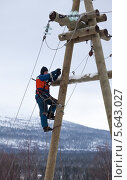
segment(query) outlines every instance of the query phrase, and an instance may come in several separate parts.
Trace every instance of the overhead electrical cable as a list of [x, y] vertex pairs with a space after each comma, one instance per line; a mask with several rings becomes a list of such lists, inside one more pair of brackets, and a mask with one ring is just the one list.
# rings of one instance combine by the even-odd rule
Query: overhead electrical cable
[[15, 119], [14, 124], [18, 116], [20, 110], [23, 103], [23, 101], [26, 95], [30, 82], [36, 67], [37, 63], [38, 62], [41, 51], [44, 41], [45, 40], [42, 40], [40, 48], [35, 62], [32, 72], [29, 79], [24, 93], [19, 106]]
[[[13, 125], [14, 126], [16, 120], [20, 111], [21, 107], [23, 103], [23, 101], [25, 97], [27, 91], [31, 80], [35, 69], [38, 61], [39, 59], [40, 54], [42, 49], [43, 44], [46, 39], [46, 34], [45, 34], [42, 41], [38, 54], [33, 68], [31, 75], [26, 88], [22, 99], [16, 115]], [[56, 55], [57, 51], [59, 48], [60, 40], [56, 49], [56, 51], [54, 55], [53, 59], [51, 63], [50, 68], [50, 70], [52, 66]], [[27, 126], [28, 128], [28, 125], [33, 115], [34, 111], [36, 107], [36, 104], [35, 104], [29, 119]], [[7, 173], [7, 178], [5, 179], [7, 179], [13, 164], [13, 163], [15, 159], [16, 158], [14, 158], [11, 164], [8, 174]], [[64, 29], [65, 31], [65, 28]]]
[[[39, 59], [40, 55], [44, 42], [46, 38], [47, 32], [48, 34], [49, 22], [50, 22], [49, 20], [45, 30], [45, 33], [42, 40], [41, 45], [38, 52], [37, 57], [35, 61], [34, 68], [33, 66], [32, 73], [31, 74], [28, 82], [24, 93], [19, 106], [15, 119], [13, 125], [13, 127], [17, 119], [19, 113], [22, 105], [23, 103], [23, 101], [26, 95], [29, 85], [31, 80], [36, 67], [37, 63]], [[8, 177], [10, 173], [10, 171], [12, 167], [13, 163], [15, 159], [15, 156], [14, 159], [13, 159], [11, 164], [10, 167], [10, 168], [7, 175], [5, 180], [7, 180]], [[31, 120], [35, 107], [37, 106], [35, 105], [31, 115], [30, 118]]]
[[[41, 45], [39, 49], [39, 50], [35, 63], [31, 74], [28, 82], [24, 93], [19, 106], [15, 119], [13, 123], [13, 126], [11, 127], [13, 127], [16, 121], [20, 111], [21, 107], [23, 103], [23, 101], [26, 95], [30, 82], [36, 67], [37, 63], [39, 59], [39, 58], [42, 48], [44, 42], [44, 38], [41, 43]], [[12, 162], [9, 170], [5, 180], [7, 180], [10, 173], [10, 171], [12, 167], [13, 163], [15, 159], [15, 157]], [[31, 120], [33, 112], [33, 110], [32, 113], [30, 117]]]
[[[65, 46], [70, 43], [77, 29], [78, 24], [80, 21], [81, 17], [80, 17], [77, 22], [74, 30], [73, 29], [73, 33], [71, 37], [67, 42], [68, 43], [66, 43], [60, 47], [56, 48], [53, 48], [49, 46], [46, 40], [45, 41], [45, 42], [47, 46], [50, 50], [56, 50], [61, 49]], [[66, 27], [66, 26], [65, 25], [65, 27]]]
[[[73, 89], [71, 94], [68, 99], [65, 105], [65, 109], [66, 108], [72, 96], [73, 95], [78, 83], [76, 83]], [[89, 54], [85, 57], [86, 61], [85, 64], [82, 70], [81, 75], [82, 75], [85, 69], [89, 58]]]

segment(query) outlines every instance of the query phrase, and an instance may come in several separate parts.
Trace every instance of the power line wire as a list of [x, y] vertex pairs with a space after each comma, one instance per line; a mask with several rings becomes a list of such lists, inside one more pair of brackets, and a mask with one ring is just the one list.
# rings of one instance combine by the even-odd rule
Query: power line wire
[[[37, 57], [35, 61], [34, 68], [33, 66], [32, 73], [31, 74], [28, 82], [24, 93], [19, 106], [15, 119], [13, 123], [13, 127], [17, 119], [19, 113], [22, 105], [23, 103], [23, 101], [26, 95], [29, 85], [31, 80], [36, 67], [37, 63], [39, 59], [43, 44], [46, 37], [46, 34], [45, 34], [41, 43], [41, 45], [38, 52]], [[15, 159], [15, 156], [11, 164], [10, 168], [6, 177], [6, 180], [7, 180], [8, 177], [10, 173], [10, 171], [12, 167], [13, 163]], [[34, 106], [34, 108], [30, 117], [29, 122], [30, 120], [31, 119], [36, 106]]]
[[[60, 43], [60, 41], [59, 41], [56, 49], [54, 50], [56, 51], [54, 55], [50, 65], [49, 70], [49, 72], [53, 64], [58, 50]], [[31, 119], [34, 112], [36, 106], [35, 104], [35, 108], [34, 106], [31, 116]], [[63, 31], [64, 32], [66, 27], [65, 26]], [[32, 79], [34, 80], [33, 77]], [[46, 42], [46, 39], [45, 40]]]
[[[18, 110], [14, 119], [13, 126], [12, 124], [11, 122], [10, 128], [13, 127], [16, 121], [20, 111], [21, 107], [23, 103], [23, 101], [24, 99], [29, 86], [31, 79], [35, 69], [40, 55], [44, 40], [44, 38], [41, 43], [41, 45], [38, 52], [37, 57], [35, 61], [35, 63], [31, 74], [28, 82], [24, 93], [19, 106], [18, 109]], [[8, 139], [7, 143], [7, 145], [9, 141]], [[1, 160], [3, 159], [2, 157]]]
[[[61, 41], [59, 40], [55, 53], [53, 59], [49, 68], [49, 72], [53, 64], [58, 50], [59, 50], [59, 46]], [[63, 32], [64, 33], [66, 27], [65, 25]]]
[[[46, 41], [46, 36], [44, 35], [41, 46], [39, 50], [39, 51], [35, 64], [32, 72], [28, 83], [24, 94], [21, 102], [17, 113], [16, 116], [13, 126], [14, 126], [16, 120], [18, 115], [21, 108], [21, 106], [23, 102], [25, 96], [28, 88], [31, 80], [36, 66], [39, 58], [40, 54], [44, 41], [45, 39]], [[51, 69], [52, 66], [56, 55], [57, 53], [58, 48], [60, 43], [60, 40], [57, 46], [57, 48], [52, 61], [49, 69]], [[28, 128], [28, 125], [32, 117], [37, 104], [35, 104], [35, 105], [30, 116], [27, 126]], [[11, 165], [6, 179], [7, 179], [11, 169], [14, 161], [16, 159], [14, 158]], [[65, 28], [64, 29], [65, 31]], [[47, 141], [46, 142], [47, 144]]]
[[112, 11], [106, 11], [104, 12], [99, 12], [102, 13], [112, 13]]
[[84, 59], [83, 57], [83, 59], [80, 63], [75, 70], [71, 71], [74, 72], [77, 70], [87, 57], [88, 55], [88, 53], [85, 57]]
[[[76, 21], [75, 30], [74, 28], [73, 33], [69, 41], [60, 47], [58, 48], [53, 48], [48, 45], [47, 40], [45, 40], [46, 46], [51, 50], [57, 50], [61, 49], [68, 44], [69, 44], [73, 37], [77, 29], [78, 23], [79, 23], [81, 18], [83, 17], [79, 15], [79, 18], [77, 22]], [[102, 13], [111, 13], [113, 11], [107, 11], [105, 12], [99, 12]], [[91, 15], [93, 14], [95, 13], [91, 13]], [[65, 27], [66, 27], [66, 26], [65, 25]]]
[[[55, 50], [56, 51], [54, 55], [53, 59], [49, 68], [49, 70], [50, 70], [52, 66], [56, 56], [58, 50], [62, 48], [64, 45], [63, 46], [59, 48], [60, 42], [59, 40], [57, 47], [58, 48], [50, 48], [47, 43], [46, 39], [45, 38], [45, 42], [48, 48], [52, 50]], [[71, 35], [73, 36], [76, 30], [77, 26], [79, 22], [78, 20], [74, 33]], [[65, 25], [63, 32], [64, 32], [66, 27]], [[68, 43], [67, 44], [70, 42], [72, 37], [71, 37]], [[34, 110], [33, 109], [33, 111], [34, 111]]]
[[[22, 105], [24, 99], [29, 86], [31, 79], [37, 64], [37, 62], [39, 58], [43, 44], [44, 40], [44, 38], [41, 44], [41, 47], [40, 47], [38, 55], [36, 60], [35, 63], [34, 67], [29, 80], [26, 88], [24, 93], [20, 104], [16, 115], [14, 123], [15, 123], [15, 122], [17, 118]], [[73, 34], [72, 35], [72, 36], [66, 45], [72, 40], [73, 36], [75, 33], [77, 26], [76, 26]], [[33, 113], [36, 106], [35, 106], [30, 117], [31, 120]], [[56, 49], [52, 49], [52, 50], [56, 50], [57, 52], [57, 50], [62, 48], [65, 44], [61, 47]], [[50, 67], [50, 69], [52, 65], [55, 58], [53, 58], [53, 60]], [[86, 64], [85, 65], [82, 71], [83, 72], [85, 68]], [[104, 13], [110, 13], [110, 11], [108, 12], [101, 12]], [[79, 21], [78, 21], [76, 25], [77, 25]], [[76, 86], [74, 89], [75, 91]], [[72, 95], [74, 92], [73, 90], [73, 92]], [[53, 56], [55, 57], [55, 55]]]
[[[76, 83], [69, 98], [68, 99], [65, 105], [65, 109], [66, 108], [72, 96], [73, 95], [78, 83]], [[82, 71], [81, 74], [82, 75], [85, 69], [89, 58], [89, 54], [85, 57], [86, 59], [86, 61]]]
[[[74, 28], [71, 38], [66, 42], [68, 43], [66, 43], [60, 47], [56, 49], [57, 48], [51, 48], [48, 44], [46, 40], [45, 41], [45, 42], [47, 46], [50, 50], [56, 50], [61, 49], [65, 46], [70, 43], [77, 29], [78, 24], [80, 21], [81, 17], [79, 17], [78, 21], [76, 23], [75, 30]], [[66, 27], [66, 26], [65, 25], [65, 27]]]
[[[16, 120], [18, 116], [20, 110], [23, 103], [23, 101], [25, 97], [27, 91], [31, 80], [36, 67], [37, 63], [38, 62], [41, 51], [44, 41], [45, 40], [42, 40], [41, 45], [39, 49], [39, 50], [35, 63], [31, 74], [28, 82], [24, 93], [19, 106], [16, 116], [14, 122], [15, 123]], [[14, 124], [13, 124], [13, 125], [14, 125]]]

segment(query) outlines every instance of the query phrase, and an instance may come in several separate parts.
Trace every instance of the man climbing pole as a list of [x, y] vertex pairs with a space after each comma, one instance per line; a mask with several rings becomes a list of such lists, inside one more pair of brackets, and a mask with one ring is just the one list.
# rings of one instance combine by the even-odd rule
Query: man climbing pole
[[[54, 71], [53, 71], [50, 73], [48, 73], [48, 69], [46, 67], [42, 67], [39, 76], [37, 76], [36, 81], [36, 93], [35, 98], [37, 103], [39, 107], [40, 113], [41, 124], [43, 128], [44, 132], [52, 131], [53, 129], [48, 126], [47, 118], [48, 119], [52, 119], [53, 121], [55, 117], [54, 114], [56, 109], [57, 101], [57, 100], [50, 95], [50, 86], [51, 82], [56, 81], [58, 77], [61, 73], [61, 69], [59, 69], [59, 68]], [[50, 106], [48, 109], [48, 105], [50, 105]]]

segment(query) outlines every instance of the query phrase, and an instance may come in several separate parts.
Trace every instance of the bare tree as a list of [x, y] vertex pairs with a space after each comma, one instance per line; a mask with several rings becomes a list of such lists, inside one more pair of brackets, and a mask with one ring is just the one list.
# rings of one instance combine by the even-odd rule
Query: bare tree
[[92, 164], [89, 167], [89, 172], [91, 179], [98, 180], [111, 180], [112, 178], [112, 154], [111, 150], [108, 145], [104, 145], [106, 146], [101, 146], [97, 147], [97, 152], [94, 159]]

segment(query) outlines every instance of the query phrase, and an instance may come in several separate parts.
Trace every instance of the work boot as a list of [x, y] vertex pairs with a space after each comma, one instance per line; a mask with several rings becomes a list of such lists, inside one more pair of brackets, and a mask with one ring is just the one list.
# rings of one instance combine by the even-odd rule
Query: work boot
[[43, 128], [44, 132], [52, 131], [53, 129], [49, 127], [45, 127]]
[[55, 118], [54, 114], [52, 113], [48, 113], [47, 118], [48, 119], [54, 120]]

